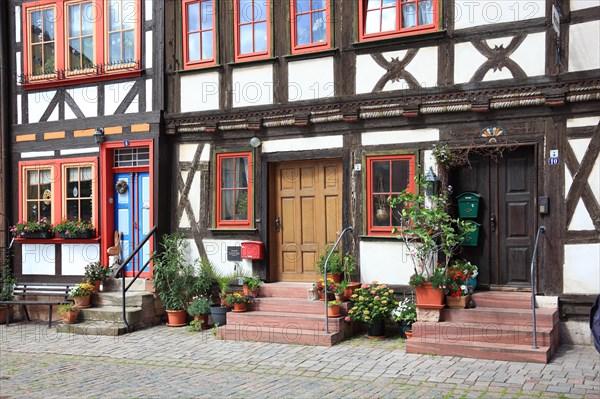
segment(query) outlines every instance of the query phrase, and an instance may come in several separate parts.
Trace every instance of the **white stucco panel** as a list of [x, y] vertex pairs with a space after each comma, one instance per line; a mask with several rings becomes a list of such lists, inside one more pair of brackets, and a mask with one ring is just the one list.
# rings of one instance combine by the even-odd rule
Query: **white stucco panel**
[[565, 245], [565, 262], [563, 270], [564, 293], [571, 294], [596, 294], [600, 293], [600, 255], [600, 244], [579, 244], [575, 245]]
[[570, 224], [567, 230], [574, 231], [591, 230], [595, 230], [595, 227], [587, 209], [584, 204], [582, 200], [580, 199], [576, 207]]
[[[129, 80], [128, 82], [109, 84], [106, 85], [104, 94], [105, 98], [105, 104], [104, 115], [113, 115], [118, 107], [129, 92], [132, 88], [135, 83]], [[127, 112], [139, 112], [138, 100], [136, 95], [136, 99], [134, 99], [129, 107], [128, 106]]]
[[22, 95], [20, 94], [16, 96], [16, 102], [17, 124], [21, 124], [22, 122]]
[[[25, 72], [21, 69], [21, 52], [16, 52], [16, 70], [21, 72]], [[17, 85], [21, 85], [21, 79], [19, 75], [20, 74], [14, 74], [15, 76], [15, 81]]]
[[136, 113], [140, 112], [139, 105], [139, 94], [137, 94], [133, 99], [129, 106], [127, 108], [125, 112], [126, 113]]
[[220, 88], [219, 87], [219, 72], [203, 72], [190, 75], [181, 75], [181, 81], [180, 102], [181, 112], [186, 112], [201, 111], [219, 109]]
[[99, 244], [84, 244], [62, 244], [61, 249], [62, 265], [61, 263], [62, 275], [83, 275], [85, 272], [85, 266], [91, 262], [99, 261], [100, 257], [100, 249]]
[[581, 163], [591, 141], [591, 138], [584, 138], [582, 139], [575, 139], [569, 140], [569, 142], [576, 157], [578, 162]]
[[[184, 208], [179, 224], [178, 228], [190, 228], [191, 226], [188, 215]], [[187, 181], [188, 176], [190, 172], [188, 171], [181, 171], [181, 177], [184, 183]], [[181, 201], [181, 192], [178, 191], [178, 208]]]
[[248, 260], [243, 260], [240, 262], [231, 262], [227, 261], [227, 247], [236, 246], [241, 246], [241, 242], [249, 240], [248, 239], [228, 240], [204, 239], [203, 244], [209, 261], [212, 262], [215, 267], [224, 273], [231, 274], [235, 272], [241, 272], [249, 274], [252, 274], [252, 261]]
[[153, 2], [155, 1], [151, 0], [145, 0], [144, 3], [144, 10], [145, 20], [148, 21], [152, 20], [152, 15], [153, 9], [152, 11]]
[[152, 68], [153, 48], [153, 31], [146, 31], [145, 34], [145, 44], [146, 48], [145, 57], [145, 67], [146, 69], [150, 69]]
[[409, 278], [414, 273], [412, 261], [404, 249], [405, 247], [400, 240], [394, 241], [380, 241], [360, 241], [360, 268], [361, 282], [365, 283], [369, 283], [373, 281], [389, 284], [408, 285]]
[[22, 273], [25, 275], [33, 274], [46, 275], [55, 275], [55, 262], [56, 258], [55, 253], [55, 244], [22, 244]]
[[365, 146], [374, 145], [397, 144], [433, 141], [439, 141], [439, 129], [418, 129], [414, 130], [403, 130], [383, 131], [362, 133], [361, 136], [362, 145]]
[[146, 107], [145, 111], [148, 112], [153, 110], [153, 95], [152, 91], [153, 87], [153, 79], [147, 79], [145, 83], [146, 87]]
[[293, 62], [288, 63], [288, 98], [290, 102], [304, 100], [314, 100], [322, 98], [331, 97], [334, 95], [334, 73], [333, 68], [334, 66], [333, 57], [319, 58]]
[[[98, 91], [97, 86], [92, 86], [88, 87], [83, 87], [67, 89], [67, 93], [70, 95], [85, 117], [94, 117], [98, 116], [97, 108], [98, 98]], [[73, 119], [77, 117], [68, 105], [65, 105], [65, 119]]]
[[545, 16], [545, 0], [511, 1], [500, 1], [482, 0], [478, 1], [466, 0], [456, 0], [455, 5], [455, 28], [456, 30], [486, 25], [511, 22], [536, 18], [541, 18]]
[[205, 144], [204, 145], [201, 153], [200, 160], [202, 162], [210, 162], [211, 156], [211, 144], [207, 143]]
[[[193, 223], [197, 223], [201, 210], [202, 205], [200, 200], [201, 192], [201, 183], [202, 175], [199, 171], [194, 173], [187, 197], [192, 210], [192, 215], [190, 215], [184, 207], [181, 219], [179, 224], [179, 228], [190, 228], [192, 225], [192, 217], [193, 219]], [[181, 171], [181, 176], [185, 185], [191, 172], [185, 171]], [[181, 200], [181, 192], [178, 193], [179, 203]]]
[[600, 1], [598, 0], [570, 0], [570, 9], [571, 11], [575, 11], [588, 8], [596, 7], [600, 6]]
[[343, 145], [343, 136], [339, 135], [334, 136], [325, 136], [306, 138], [285, 139], [264, 141], [262, 144], [262, 152], [265, 153], [282, 152], [301, 151], [322, 149], [341, 148]]
[[564, 169], [565, 173], [565, 192], [564, 190], [565, 199], [566, 199], [571, 188], [573, 181], [573, 179], [570, 172], [568, 168], [565, 167]]
[[600, 68], [600, 20], [593, 21], [577, 24], [571, 24], [569, 27], [569, 50], [568, 71], [574, 71], [590, 70]]
[[438, 48], [434, 47], [420, 48], [415, 57], [406, 67], [406, 71], [412, 74], [423, 88], [428, 87], [436, 87], [438, 84], [437, 80], [438, 64]]
[[198, 147], [198, 144], [180, 144], [179, 147], [179, 162], [192, 162]]
[[[588, 179], [588, 183], [597, 200], [600, 202], [600, 157], [596, 157], [596, 158], [589, 176]], [[573, 139], [568, 141], [579, 163], [581, 164], [589, 146], [591, 142], [591, 138], [586, 138], [582, 139]]]
[[537, 33], [529, 34], [523, 42], [513, 53], [510, 58], [518, 64], [524, 71], [528, 77], [544, 75], [545, 73], [546, 43], [545, 45], [546, 36], [545, 32], [541, 32]]
[[259, 65], [257, 66], [234, 68], [232, 75], [232, 85], [233, 107], [251, 106], [273, 104], [273, 91], [274, 87], [273, 76], [273, 65]]
[[[21, 29], [22, 25], [21, 8], [20, 6], [15, 6], [14, 8], [15, 22], [14, 27], [15, 25], [15, 42], [20, 44], [21, 40]], [[16, 58], [19, 59], [19, 57]]]
[[469, 82], [477, 70], [487, 59], [473, 47], [471, 43], [459, 43], [455, 45], [455, 56], [454, 77], [455, 83], [462, 83]]
[[600, 123], [600, 116], [596, 117], [574, 118], [567, 120], [567, 128], [577, 127], [581, 127], [594, 126], [594, 127]]
[[[28, 109], [29, 123], [35, 123], [39, 122], [47, 108], [50, 103], [56, 94], [56, 91], [52, 90], [53, 91], [46, 91], [28, 94]], [[55, 109], [57, 111], [58, 109], [58, 105]]]

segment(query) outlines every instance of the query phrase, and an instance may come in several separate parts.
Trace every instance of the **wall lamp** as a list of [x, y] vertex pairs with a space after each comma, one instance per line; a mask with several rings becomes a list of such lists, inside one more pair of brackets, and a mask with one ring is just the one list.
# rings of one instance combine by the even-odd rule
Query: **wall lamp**
[[100, 144], [100, 143], [105, 141], [106, 139], [104, 135], [104, 129], [100, 127], [101, 128], [96, 128], [95, 132], [93, 134], [94, 139], [96, 144]]
[[426, 195], [431, 196], [436, 195], [439, 193], [441, 182], [437, 175], [436, 175], [433, 170], [430, 166], [429, 170], [425, 176], [426, 188]]
[[262, 143], [260, 139], [257, 137], [252, 137], [250, 140], [250, 145], [254, 148], [258, 148], [261, 144]]

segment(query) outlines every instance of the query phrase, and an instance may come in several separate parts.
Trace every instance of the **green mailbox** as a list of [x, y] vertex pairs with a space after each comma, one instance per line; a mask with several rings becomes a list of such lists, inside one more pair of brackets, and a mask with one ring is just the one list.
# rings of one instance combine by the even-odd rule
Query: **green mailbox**
[[479, 194], [469, 192], [465, 192], [457, 196], [457, 200], [459, 213], [459, 217], [465, 219], [470, 219], [477, 218], [480, 198]]
[[481, 224], [477, 223], [478, 222], [471, 221], [471, 222], [475, 227], [475, 229], [471, 232], [467, 234], [466, 235], [462, 243], [462, 246], [468, 246], [472, 247], [478, 245], [478, 240], [479, 232]]

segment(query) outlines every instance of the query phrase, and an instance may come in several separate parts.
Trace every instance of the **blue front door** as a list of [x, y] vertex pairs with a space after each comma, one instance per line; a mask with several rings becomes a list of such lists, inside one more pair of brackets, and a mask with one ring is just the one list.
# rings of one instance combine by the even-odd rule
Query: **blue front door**
[[[134, 172], [130, 173], [119, 173], [114, 176], [115, 197], [115, 229], [121, 233], [121, 261], [125, 260], [135, 249], [139, 243], [143, 240], [150, 230], [150, 195], [149, 172]], [[146, 243], [140, 252], [125, 267], [126, 275], [131, 276], [137, 273], [150, 257], [150, 244]], [[150, 271], [147, 266], [145, 272]]]

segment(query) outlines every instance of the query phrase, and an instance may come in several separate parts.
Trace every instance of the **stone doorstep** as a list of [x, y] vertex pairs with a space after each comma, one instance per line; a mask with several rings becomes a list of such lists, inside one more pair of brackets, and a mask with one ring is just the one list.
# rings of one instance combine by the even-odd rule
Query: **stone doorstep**
[[[58, 324], [56, 327], [56, 332], [65, 333], [87, 335], [92, 335], [115, 336], [126, 334], [126, 328], [124, 323], [113, 323], [97, 321], [85, 321], [74, 324]], [[136, 326], [130, 324], [131, 330], [137, 330]]]
[[[311, 301], [307, 299], [272, 297], [261, 297], [256, 298], [254, 303], [251, 304], [250, 309], [258, 311], [263, 311], [291, 313], [299, 313], [324, 314], [325, 309], [325, 305], [324, 301]], [[341, 311], [342, 315], [346, 315], [350, 306], [350, 302], [343, 302], [341, 306]]]
[[[115, 306], [103, 306], [103, 307], [80, 309], [78, 320], [86, 321], [122, 322], [122, 308]], [[126, 316], [129, 323], [130, 324], [140, 323], [142, 319], [142, 307], [131, 307], [126, 309]]]
[[[112, 278], [106, 279], [103, 283], [103, 288], [104, 292], [122, 292], [122, 278]], [[128, 291], [129, 292], [153, 292], [152, 288], [153, 288], [152, 284], [147, 284], [147, 279], [143, 278], [138, 278]], [[125, 278], [125, 284], [127, 285], [131, 282], [132, 278]]]
[[[246, 311], [248, 312], [237, 313], [231, 312], [227, 314], [227, 323], [249, 326], [257, 326], [279, 328], [286, 328], [308, 330], [324, 331], [325, 322], [325, 318], [324, 314], [319, 315], [299, 313], [288, 313], [261, 311]], [[329, 318], [329, 326], [330, 332], [335, 332], [345, 330], [345, 323], [342, 317], [336, 318]]]
[[299, 344], [321, 346], [331, 346], [344, 340], [344, 332], [336, 332], [328, 334], [327, 333], [313, 330], [292, 329], [268, 327], [248, 326], [234, 324], [233, 326], [229, 324], [219, 327], [217, 331], [217, 339], [236, 341], [250, 341], [274, 343], [295, 344]]
[[[122, 306], [122, 293], [118, 291], [112, 292], [104, 292], [94, 293], [92, 296], [92, 304], [96, 306]], [[153, 306], [154, 294], [145, 292], [135, 291], [126, 293], [126, 307], [136, 307]]]

